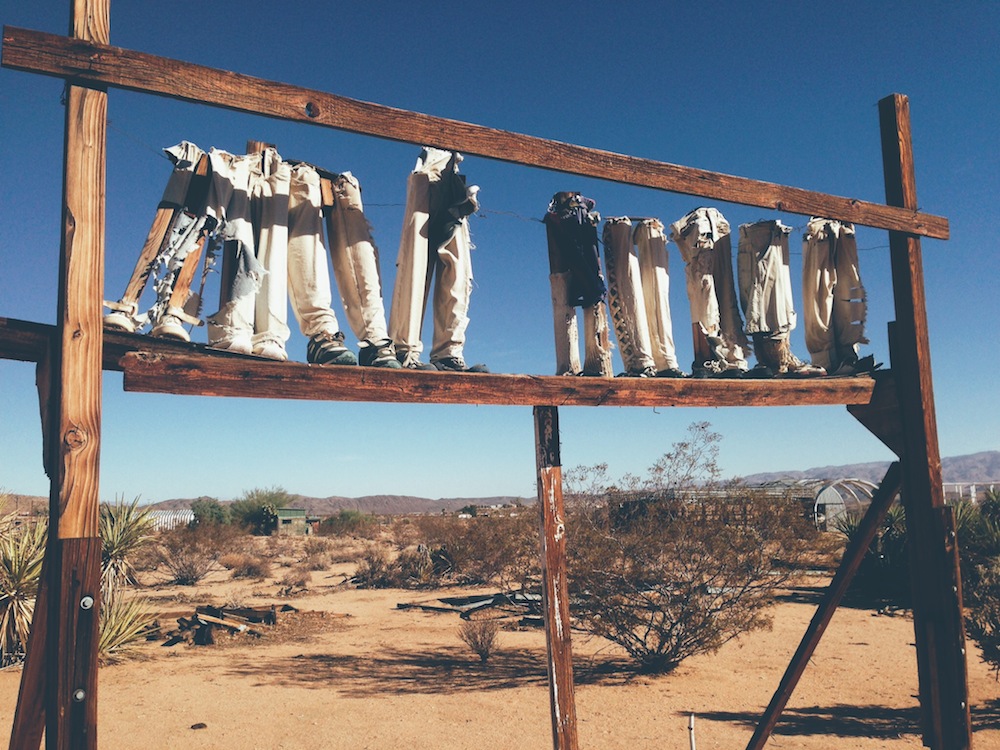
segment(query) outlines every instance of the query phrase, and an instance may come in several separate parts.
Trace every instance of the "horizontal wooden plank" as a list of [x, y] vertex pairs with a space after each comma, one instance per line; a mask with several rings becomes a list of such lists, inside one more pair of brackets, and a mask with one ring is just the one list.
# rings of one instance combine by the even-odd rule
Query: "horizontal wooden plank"
[[191, 395], [314, 400], [525, 406], [761, 406], [864, 403], [870, 399], [874, 381], [870, 377], [805, 380], [735, 381], [681, 379], [598, 378], [496, 374], [473, 374], [312, 365], [255, 359], [217, 358], [201, 355], [166, 355], [141, 352], [127, 353], [122, 360], [125, 390]]
[[101, 85], [148, 93], [271, 117], [302, 122], [409, 143], [431, 145], [503, 161], [779, 211], [838, 219], [864, 225], [943, 239], [949, 238], [948, 219], [905, 209], [605, 151], [380, 105], [309, 89], [133, 51], [15, 27], [3, 27], [2, 66]]

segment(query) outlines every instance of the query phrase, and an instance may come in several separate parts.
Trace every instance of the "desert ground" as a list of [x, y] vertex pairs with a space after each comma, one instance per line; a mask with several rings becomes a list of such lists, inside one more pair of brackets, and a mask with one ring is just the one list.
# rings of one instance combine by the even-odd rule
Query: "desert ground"
[[[163, 638], [141, 642], [122, 657], [102, 666], [99, 675], [99, 746], [104, 750], [199, 749], [415, 748], [505, 750], [552, 747], [543, 629], [532, 626], [502, 630], [496, 653], [484, 665], [457, 636], [461, 620], [456, 613], [397, 608], [397, 604], [460, 595], [477, 589], [416, 590], [361, 590], [345, 584], [354, 565], [342, 563], [312, 574], [306, 590], [287, 592], [273, 579], [252, 582], [232, 579], [228, 571], [218, 570], [194, 587], [157, 584], [153, 575], [141, 590], [167, 629], [202, 604], [293, 605], [299, 612], [282, 613], [275, 627], [262, 626], [263, 638], [221, 635], [213, 646], [165, 645]], [[818, 575], [785, 592], [774, 611], [774, 629], [754, 633], [724, 646], [718, 653], [691, 658], [668, 676], [637, 676], [622, 669], [623, 653], [607, 642], [574, 631], [576, 694], [580, 748], [689, 750], [688, 720], [693, 712], [697, 750], [745, 748], [830, 579]], [[838, 610], [767, 747], [784, 750], [920, 748], [913, 624], [907, 613], [883, 615], [846, 606]], [[1000, 748], [1000, 684], [969, 644], [969, 684], [976, 749]], [[21, 673], [17, 667], [0, 671], [0, 724], [10, 727]]]

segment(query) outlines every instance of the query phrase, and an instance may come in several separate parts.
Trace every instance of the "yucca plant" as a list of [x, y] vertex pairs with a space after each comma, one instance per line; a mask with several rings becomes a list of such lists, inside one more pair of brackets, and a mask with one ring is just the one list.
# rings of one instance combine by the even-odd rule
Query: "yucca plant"
[[116, 498], [115, 503], [102, 505], [99, 522], [99, 532], [102, 542], [102, 586], [110, 591], [119, 586], [135, 582], [135, 571], [130, 559], [134, 552], [150, 539], [152, 528], [152, 520], [149, 509], [138, 507], [139, 496], [127, 503], [123, 498]]
[[154, 617], [145, 599], [124, 596], [123, 590], [124, 584], [119, 581], [103, 588], [100, 614], [98, 650], [101, 656], [112, 655], [122, 650], [130, 644], [140, 639], [153, 623]]
[[6, 665], [23, 659], [39, 584], [45, 547], [47, 526], [44, 522], [15, 526], [13, 517], [7, 516], [0, 524], [0, 664]]

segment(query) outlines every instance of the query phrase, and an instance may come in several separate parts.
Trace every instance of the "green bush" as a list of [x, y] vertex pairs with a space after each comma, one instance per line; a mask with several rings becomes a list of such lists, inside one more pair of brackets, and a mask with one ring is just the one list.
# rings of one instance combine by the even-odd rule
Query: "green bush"
[[352, 536], [370, 538], [378, 527], [378, 520], [375, 516], [351, 509], [341, 509], [337, 514], [323, 519], [319, 528], [319, 534], [326, 536]]
[[272, 534], [277, 526], [277, 509], [285, 507], [292, 501], [293, 497], [281, 487], [274, 487], [265, 489], [256, 488], [245, 492], [240, 499], [233, 502], [229, 507], [229, 512], [233, 523], [246, 529], [254, 535], [266, 536]]

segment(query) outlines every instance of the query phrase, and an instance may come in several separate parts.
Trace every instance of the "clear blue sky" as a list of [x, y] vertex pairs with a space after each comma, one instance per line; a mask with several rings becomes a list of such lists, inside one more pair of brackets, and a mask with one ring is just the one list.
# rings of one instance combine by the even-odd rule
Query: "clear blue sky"
[[[215, 2], [112, 1], [111, 44], [412, 110], [589, 146], [880, 202], [884, 200], [876, 102], [893, 91], [910, 95], [920, 208], [951, 219], [951, 241], [923, 241], [935, 393], [942, 456], [998, 449], [997, 236], [1000, 231], [1000, 58], [996, 42], [1000, 6], [997, 2], [908, 3], [542, 3]], [[391, 493], [433, 496], [535, 494], [532, 411], [520, 408], [286, 402], [123, 393], [120, 374], [105, 375], [101, 493], [154, 500], [205, 495], [229, 499], [249, 488], [274, 485], [313, 496]], [[408, 173], [419, 147], [112, 90], [109, 96], [106, 293], [120, 297], [171, 167], [158, 150], [184, 139], [237, 152], [249, 138], [274, 142], [283, 155], [358, 175], [381, 252], [386, 295], [391, 289]], [[552, 373], [554, 364], [544, 227], [538, 222], [553, 191], [575, 188], [596, 199], [602, 215], [658, 215], [667, 224], [701, 203], [696, 198], [606, 183], [469, 157], [462, 169], [480, 189], [484, 215], [472, 219], [475, 276], [467, 358], [499, 372]], [[715, 409], [561, 409], [564, 466], [607, 462], [613, 475], [644, 472], [695, 421], [708, 420], [722, 436], [721, 465], [732, 475], [891, 458], [887, 450], [840, 407]], [[55, 319], [63, 125], [60, 80], [0, 69], [0, 150], [6, 167], [0, 190], [0, 316], [52, 323]], [[46, 494], [33, 365], [0, 360], [0, 486], [17, 493]], [[886, 232], [859, 227], [862, 273], [870, 299], [867, 351], [887, 363], [886, 323], [893, 318]], [[0, 23], [57, 33], [68, 29], [69, 2], [0, 0]], [[671, 244], [672, 308], [680, 358], [687, 369], [692, 355], [681, 259]], [[771, 217], [800, 228], [808, 217], [716, 203], [733, 224]], [[304, 360], [305, 341], [296, 329], [288, 346], [293, 359]], [[794, 233], [792, 279], [800, 279], [801, 232]], [[805, 357], [801, 328], [793, 336], [793, 350]]]

